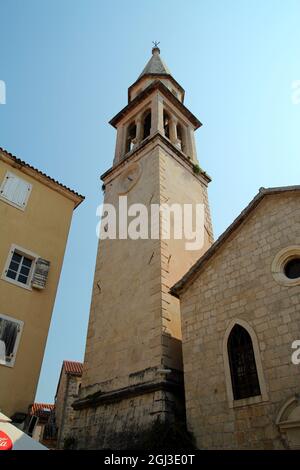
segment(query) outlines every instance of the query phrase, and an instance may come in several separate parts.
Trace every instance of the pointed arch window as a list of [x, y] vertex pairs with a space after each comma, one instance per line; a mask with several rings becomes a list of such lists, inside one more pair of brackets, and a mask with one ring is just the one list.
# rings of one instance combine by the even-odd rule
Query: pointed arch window
[[150, 110], [145, 113], [143, 121], [143, 139], [144, 139], [150, 135], [151, 125], [151, 112]]
[[227, 345], [230, 369], [234, 401], [237, 400], [257, 396], [261, 394], [253, 346], [251, 337], [247, 330], [237, 323], [232, 329], [228, 339]]
[[135, 122], [133, 122], [128, 126], [127, 131], [126, 146], [125, 153], [126, 153], [130, 152], [133, 148], [134, 144], [134, 140], [136, 139], [136, 126]]

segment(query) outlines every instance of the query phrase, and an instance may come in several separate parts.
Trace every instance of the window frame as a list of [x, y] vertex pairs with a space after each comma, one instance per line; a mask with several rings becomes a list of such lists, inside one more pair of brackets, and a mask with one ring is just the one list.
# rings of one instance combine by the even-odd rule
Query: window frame
[[285, 267], [288, 262], [295, 258], [300, 258], [300, 245], [290, 245], [280, 250], [275, 256], [272, 262], [271, 267], [271, 273], [275, 281], [280, 285], [287, 287], [292, 287], [300, 285], [300, 277], [294, 278], [290, 278], [286, 276], [285, 271]]
[[[32, 291], [32, 287], [31, 284], [33, 276], [35, 270], [36, 262], [39, 257], [38, 255], [26, 249], [15, 244], [12, 244], [10, 248], [4, 268], [1, 279], [22, 288]], [[20, 255], [30, 258], [32, 262], [30, 270], [28, 277], [28, 282], [25, 284], [7, 276], [7, 272], [9, 268], [13, 255], [16, 250]]]
[[[255, 358], [252, 340], [247, 330], [238, 324], [235, 324], [228, 337], [227, 346], [229, 361], [231, 376], [231, 380], [234, 400], [238, 400], [253, 397], [260, 396], [261, 394]], [[243, 365], [243, 372], [240, 371], [241, 365]], [[240, 336], [238, 339], [236, 335]], [[252, 365], [252, 371], [250, 365]]]
[[[0, 191], [0, 200], [24, 212], [27, 206], [30, 195], [32, 191], [32, 186], [34, 186], [25, 179], [21, 177], [17, 174], [13, 172], [8, 170], [5, 174], [3, 181], [1, 182]], [[2, 196], [1, 192], [4, 188], [6, 183], [6, 181], [10, 174], [22, 181], [28, 185], [30, 189], [27, 191], [25, 201], [24, 199], [24, 204], [21, 206], [14, 202]]]
[[[229, 324], [224, 335], [223, 342], [223, 355], [225, 379], [228, 404], [230, 408], [232, 408], [255, 404], [268, 401], [268, 395], [262, 365], [260, 349], [257, 337], [253, 329], [246, 321], [239, 319], [234, 319]], [[258, 378], [261, 395], [253, 396], [247, 398], [235, 399], [234, 398], [232, 380], [231, 375], [230, 364], [227, 346], [230, 334], [235, 325], [239, 325], [245, 329], [250, 336], [252, 343]]]
[[0, 313], [0, 320], [2, 317], [2, 319], [18, 324], [19, 329], [15, 342], [12, 355], [12, 359], [9, 363], [7, 362], [4, 364], [0, 363], [0, 366], [9, 367], [11, 368], [14, 367], [18, 350], [19, 348], [20, 341], [24, 326], [24, 321], [16, 319], [13, 317]]

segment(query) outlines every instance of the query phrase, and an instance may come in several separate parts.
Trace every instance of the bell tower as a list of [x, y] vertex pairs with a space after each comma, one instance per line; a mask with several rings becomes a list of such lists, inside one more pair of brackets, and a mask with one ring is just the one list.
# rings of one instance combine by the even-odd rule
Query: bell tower
[[152, 204], [204, 204], [204, 244], [197, 250], [186, 250], [186, 240], [174, 237], [166, 238], [160, 223], [155, 237], [102, 239], [99, 244], [97, 256], [80, 396], [72, 406], [77, 410], [73, 428], [77, 448], [112, 449], [133, 448], [157, 419], [164, 423], [185, 419], [182, 361], [180, 307], [179, 300], [170, 295], [169, 289], [211, 245], [213, 238], [207, 193], [207, 186], [211, 179], [198, 167], [194, 133], [202, 124], [184, 105], [184, 90], [174, 78], [161, 58], [159, 48], [155, 45], [150, 59], [140, 76], [128, 89], [128, 104], [109, 122], [117, 131], [115, 154], [112, 167], [101, 176], [105, 190], [104, 202], [114, 205], [117, 214], [125, 209], [119, 207], [119, 196], [126, 196], [126, 209], [135, 204], [141, 204], [150, 210]]

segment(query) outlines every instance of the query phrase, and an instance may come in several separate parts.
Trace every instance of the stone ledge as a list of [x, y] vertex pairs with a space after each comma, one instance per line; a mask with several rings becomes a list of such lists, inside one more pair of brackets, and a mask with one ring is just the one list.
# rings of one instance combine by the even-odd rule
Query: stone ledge
[[184, 163], [190, 171], [198, 180], [202, 182], [207, 186], [211, 181], [211, 178], [205, 171], [201, 170], [199, 174], [195, 174], [193, 170], [193, 162], [187, 158], [185, 154], [180, 150], [173, 145], [169, 140], [158, 131], [151, 135], [146, 138], [124, 158], [101, 175], [101, 180], [105, 181], [108, 176], [112, 177], [116, 173], [133, 160], [135, 156], [141, 152], [148, 143], [151, 143], [158, 139], [168, 147], [177, 156], [178, 156], [182, 163]]
[[184, 392], [183, 383], [167, 380], [156, 382], [150, 382], [137, 385], [134, 385], [123, 388], [109, 392], [101, 393], [103, 392], [97, 392], [93, 394], [89, 395], [85, 398], [76, 401], [71, 405], [76, 410], [90, 407], [94, 407], [98, 405], [107, 404], [123, 400], [129, 398], [158, 391], [171, 392], [175, 394], [180, 396], [184, 396]]

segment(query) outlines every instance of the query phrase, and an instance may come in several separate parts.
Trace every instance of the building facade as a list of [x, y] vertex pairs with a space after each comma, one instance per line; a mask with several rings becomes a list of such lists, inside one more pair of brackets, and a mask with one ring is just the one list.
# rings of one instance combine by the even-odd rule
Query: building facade
[[180, 298], [182, 322], [184, 375], [187, 419], [188, 428], [194, 434], [199, 449], [300, 449], [300, 229], [300, 186], [281, 188], [262, 189], [249, 205], [224, 233], [172, 289], [172, 293]]
[[55, 413], [55, 408], [54, 404], [44, 403], [34, 403], [29, 409], [29, 415], [26, 422], [27, 426], [22, 429], [34, 439], [42, 444], [48, 448], [52, 449], [56, 448], [56, 430], [52, 418]]
[[73, 211], [84, 198], [4, 150], [0, 148], [0, 219], [1, 223], [0, 242], [0, 411], [9, 416], [18, 413], [27, 413], [29, 405], [33, 404], [41, 366], [60, 274]]
[[186, 238], [178, 239], [171, 235], [170, 239], [165, 239], [160, 223], [156, 237], [133, 239], [128, 238], [104, 239], [100, 241], [97, 257], [80, 396], [73, 405], [76, 411], [73, 432], [78, 448], [121, 448], [136, 445], [139, 437], [158, 420], [165, 422], [184, 419], [184, 397], [182, 367], [181, 332], [179, 301], [168, 293], [170, 288], [211, 244], [213, 239], [207, 193], [207, 186], [211, 178], [198, 167], [194, 135], [195, 130], [202, 124], [184, 105], [184, 90], [173, 77], [161, 58], [159, 48], [154, 46], [151, 58], [139, 78], [128, 90], [128, 104], [110, 122], [117, 130], [116, 148], [113, 166], [102, 176], [105, 192], [104, 202], [115, 207], [118, 215], [125, 209], [119, 206], [121, 197], [126, 197], [126, 204], [131, 207], [135, 204], [142, 204], [150, 212], [153, 204], [204, 204], [205, 240], [200, 249], [187, 251], [185, 247]]
[[[57, 448], [62, 449], [69, 445], [72, 446], [72, 430], [75, 413], [75, 411], [72, 407], [73, 402], [77, 399], [81, 385], [83, 364], [76, 361], [68, 361], [64, 360], [62, 366], [56, 393], [55, 400], [55, 420], [57, 431]], [[69, 438], [69, 444], [67, 441]]]

